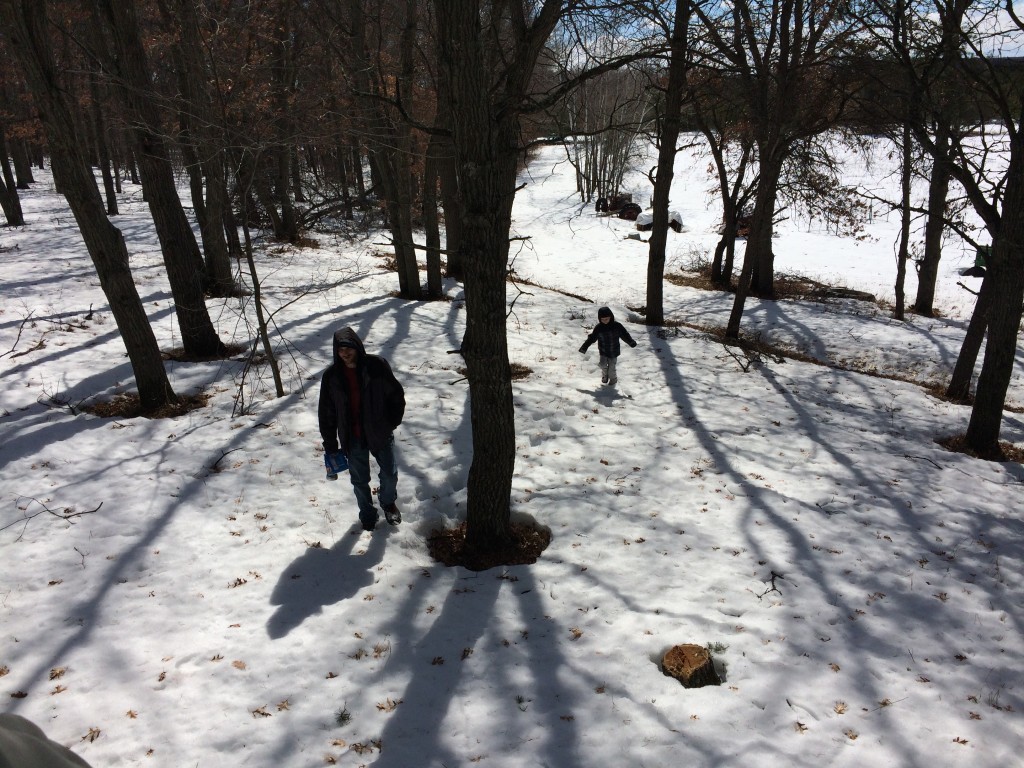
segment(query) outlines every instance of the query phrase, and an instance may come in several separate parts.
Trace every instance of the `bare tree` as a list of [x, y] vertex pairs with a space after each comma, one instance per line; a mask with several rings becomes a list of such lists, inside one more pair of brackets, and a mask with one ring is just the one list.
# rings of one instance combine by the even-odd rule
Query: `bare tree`
[[168, 380], [154, 334], [146, 316], [129, 268], [127, 252], [121, 232], [108, 221], [91, 169], [87, 149], [64, 89], [58, 86], [63, 79], [56, 65], [49, 36], [46, 0], [0, 0], [0, 17], [4, 31], [22, 67], [46, 131], [53, 171], [76, 219], [128, 353], [143, 409], [150, 411], [177, 400]]
[[[96, 0], [96, 20], [101, 26], [92, 39], [99, 49], [94, 52], [115, 76], [114, 83], [129, 108], [143, 187], [159, 240], [170, 284], [185, 354], [193, 358], [217, 357], [224, 354], [226, 348], [216, 333], [204, 300], [205, 265], [178, 195], [159, 108], [142, 39], [134, 0]], [[102, 40], [108, 34], [112, 47], [109, 54]]]
[[[929, 54], [938, 59], [940, 69], [954, 69], [956, 82], [968, 83], [975, 117], [972, 129], [954, 131], [948, 138], [934, 134], [923, 121], [912, 121], [916, 140], [937, 160], [948, 158], [948, 172], [960, 184], [993, 241], [986, 262], [987, 271], [949, 389], [951, 395], [962, 396], [987, 326], [988, 337], [966, 438], [967, 447], [983, 455], [1001, 456], [998, 440], [1006, 394], [1017, 354], [1017, 341], [1024, 305], [1024, 83], [1012, 67], [1003, 66], [999, 47], [1024, 32], [1024, 23], [1014, 10], [1012, 1], [931, 0], [910, 7], [921, 27], [933, 26], [932, 49], [897, 46], [892, 50], [925, 105], [950, 103], [944, 92], [952, 78], [929, 76], [933, 70], [919, 66], [922, 56]], [[880, 20], [892, 17], [892, 5], [879, 1], [875, 5]], [[1010, 29], [999, 23], [1002, 19], [1009, 23]]]
[[652, 232], [649, 241], [646, 300], [646, 319], [648, 324], [661, 325], [664, 321], [663, 286], [665, 266], [670, 192], [681, 125], [681, 113], [687, 90], [688, 58], [690, 53], [688, 32], [691, 18], [691, 0], [675, 0], [674, 10], [668, 31], [669, 43], [668, 48], [667, 79], [665, 83], [658, 124], [658, 161], [654, 179]]
[[741, 274], [726, 335], [737, 338], [744, 304], [749, 292], [768, 299], [774, 295], [774, 257], [772, 243], [780, 178], [795, 146], [836, 124], [848, 90], [842, 84], [841, 58], [856, 41], [861, 25], [847, 12], [848, 4], [842, 0], [742, 0], [728, 5], [695, 5], [694, 12], [701, 22], [701, 35], [705, 41], [707, 65], [720, 70], [738, 83], [747, 111], [747, 120], [757, 153], [758, 181]]

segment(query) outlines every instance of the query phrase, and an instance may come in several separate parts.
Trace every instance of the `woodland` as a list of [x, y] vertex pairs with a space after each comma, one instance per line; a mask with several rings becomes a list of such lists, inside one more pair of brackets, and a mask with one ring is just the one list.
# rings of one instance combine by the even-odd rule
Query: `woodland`
[[[312, 233], [387, 228], [395, 262], [395, 296], [409, 302], [441, 300], [443, 277], [463, 282], [468, 323], [459, 349], [469, 387], [474, 454], [468, 477], [465, 551], [476, 554], [508, 550], [516, 537], [509, 515], [516, 437], [507, 333], [511, 214], [518, 172], [537, 146], [560, 145], [576, 170], [578, 195], [584, 204], [615, 195], [639, 141], [656, 143], [644, 320], [651, 326], [671, 325], [663, 300], [673, 163], [682, 141], [703, 137], [718, 180], [723, 234], [705, 270], [710, 286], [733, 294], [732, 312], [721, 337], [740, 348], [756, 341], [743, 333], [744, 302], [778, 295], [772, 241], [774, 226], [796, 205], [839, 232], [854, 237], [868, 208], [896, 211], [903, 225], [896, 263], [894, 318], [933, 315], [935, 281], [946, 237], [955, 236], [977, 251], [984, 278], [945, 397], [972, 404], [970, 424], [956, 445], [975, 456], [1003, 459], [999, 437], [1024, 304], [1024, 81], [1019, 56], [1024, 23], [1011, 1], [774, 0], [638, 2], [579, 0], [429, 2], [416, 0], [0, 0], [0, 157], [3, 173], [0, 196], [7, 227], [32, 227], [19, 205], [19, 193], [33, 184], [33, 169], [49, 166], [81, 232], [132, 366], [138, 413], [155, 416], [191, 407], [174, 389], [138, 294], [118, 218], [117, 193], [124, 178], [141, 184], [158, 237], [180, 331], [179, 360], [207, 360], [235, 353], [217, 334], [206, 301], [251, 290], [259, 323], [246, 351], [271, 369], [279, 397], [286, 393], [276, 365], [275, 325], [260, 301], [261, 265], [257, 239], [299, 244]], [[831, 150], [837, 133], [850, 143], [883, 136], [901, 159], [902, 197], [867, 201], [845, 184]], [[927, 182], [927, 205], [914, 204], [909, 188], [917, 178]], [[917, 295], [906, 297], [903, 285], [908, 270], [917, 269]], [[923, 243], [912, 243], [912, 223], [925, 222]], [[191, 191], [191, 210], [183, 208], [180, 186]]]

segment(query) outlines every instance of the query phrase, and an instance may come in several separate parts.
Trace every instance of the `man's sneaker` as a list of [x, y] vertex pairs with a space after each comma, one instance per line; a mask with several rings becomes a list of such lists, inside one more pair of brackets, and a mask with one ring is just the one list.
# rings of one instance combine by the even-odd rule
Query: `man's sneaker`
[[360, 512], [359, 518], [364, 531], [373, 531], [379, 518], [375, 509], [371, 515], [365, 515]]
[[607, 384], [609, 380], [608, 375], [603, 373], [602, 378], [602, 384]]
[[402, 522], [402, 517], [399, 509], [395, 503], [393, 503], [383, 506], [385, 518], [390, 525], [396, 526]]

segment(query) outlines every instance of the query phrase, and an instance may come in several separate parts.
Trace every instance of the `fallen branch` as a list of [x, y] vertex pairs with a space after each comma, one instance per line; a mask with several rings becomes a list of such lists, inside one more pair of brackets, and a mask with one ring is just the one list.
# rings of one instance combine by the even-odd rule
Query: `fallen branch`
[[[59, 512], [51, 509], [39, 500], [33, 497], [19, 497], [19, 502], [21, 498], [26, 498], [38, 504], [42, 509], [32, 514], [26, 514], [20, 519], [7, 524], [0, 528], [0, 532], [20, 523], [25, 523], [26, 529], [28, 523], [35, 518], [44, 513], [48, 513], [64, 521], [74, 524], [74, 519], [89, 514], [97, 512], [102, 506], [104, 502], [100, 502], [98, 506], [90, 510], [79, 511], [75, 511], [73, 507], [67, 507], [63, 510]], [[22, 532], [18, 537], [18, 541], [24, 533], [24, 528]], [[27, 513], [27, 506], [25, 510]]]
[[32, 317], [34, 310], [31, 310], [23, 320], [19, 326], [18, 333], [16, 338], [14, 344], [8, 352], [0, 354], [0, 358], [12, 354], [16, 348], [19, 342], [25, 325]]

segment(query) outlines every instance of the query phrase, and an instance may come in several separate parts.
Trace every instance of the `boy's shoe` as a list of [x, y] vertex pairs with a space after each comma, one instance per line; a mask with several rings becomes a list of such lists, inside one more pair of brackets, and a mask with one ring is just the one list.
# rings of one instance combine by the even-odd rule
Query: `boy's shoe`
[[386, 521], [392, 526], [396, 526], [402, 522], [402, 517], [399, 509], [395, 503], [392, 503], [387, 505], [383, 506]]
[[617, 379], [612, 379], [608, 381], [608, 384], [611, 386], [615, 386], [617, 383]]
[[378, 515], [375, 509], [370, 515], [359, 514], [359, 518], [364, 531], [374, 531], [378, 519]]
[[608, 375], [603, 373], [602, 378], [602, 384], [606, 384], [609, 382]]

